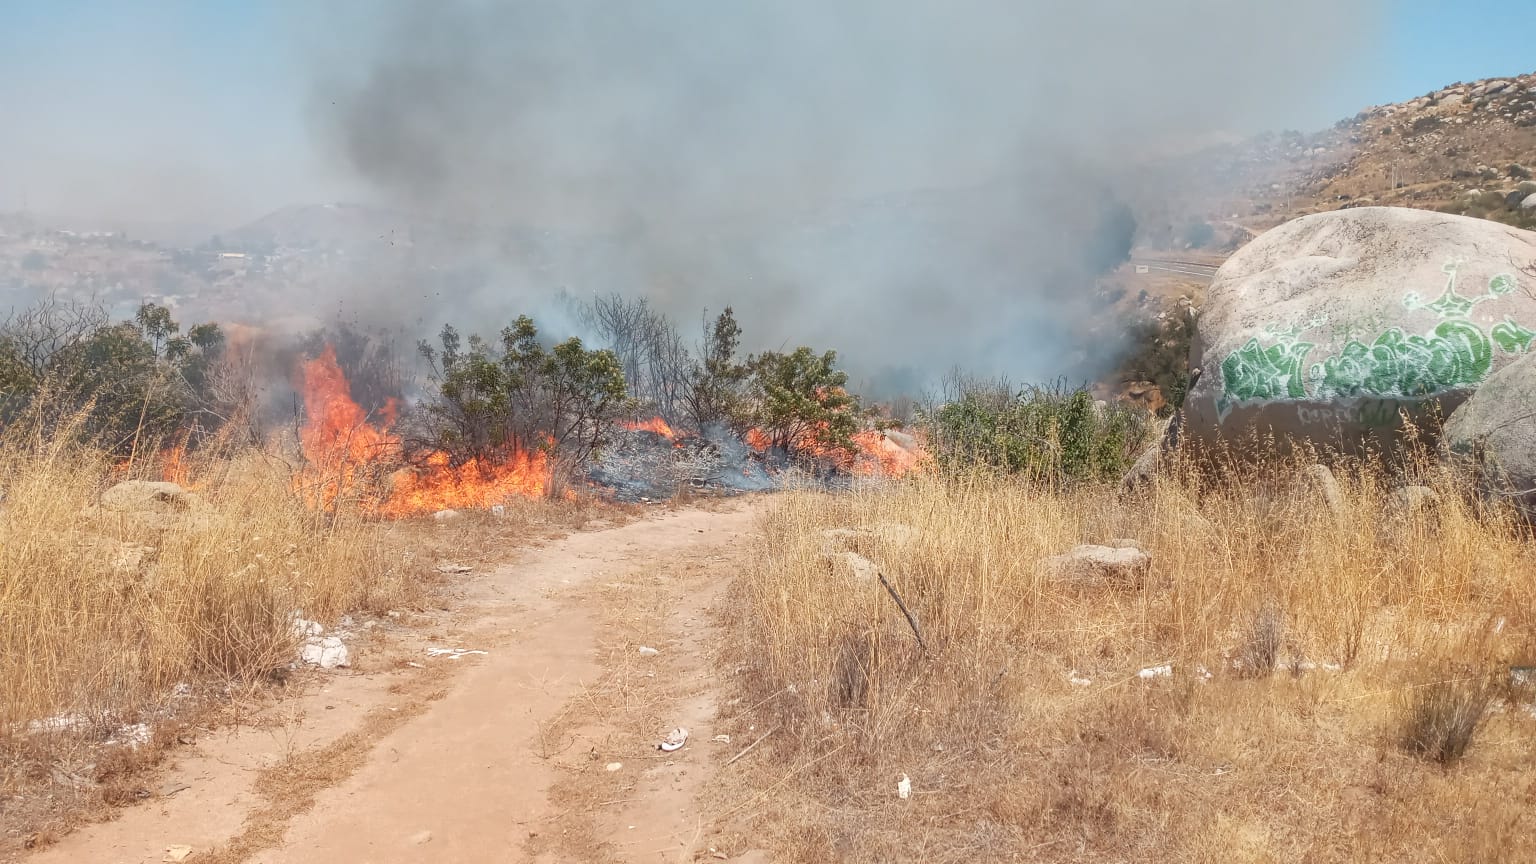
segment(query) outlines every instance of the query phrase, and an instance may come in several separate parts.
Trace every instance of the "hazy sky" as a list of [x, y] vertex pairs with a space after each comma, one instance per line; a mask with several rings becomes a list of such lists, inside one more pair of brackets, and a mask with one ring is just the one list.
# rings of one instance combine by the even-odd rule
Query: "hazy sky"
[[[4, 0], [0, 13], [0, 210], [21, 208], [79, 218], [99, 217], [235, 225], [283, 204], [369, 195], [368, 187], [355, 182], [317, 133], [316, 72], [356, 55], [374, 5], [192, 0], [165, 2], [106, 0]], [[1379, 23], [1358, 35], [1351, 72], [1301, 104], [1278, 105], [1268, 125], [1278, 128], [1319, 128], [1366, 105], [1410, 98], [1451, 81], [1529, 72], [1536, 62], [1521, 38], [1490, 35], [1536, 33], [1536, 4], [1525, 0], [1383, 0]], [[1309, 25], [1325, 33], [1333, 23], [1323, 15]], [[1212, 77], [1245, 73], [1213, 68]], [[643, 1], [627, 8], [648, 9]]]

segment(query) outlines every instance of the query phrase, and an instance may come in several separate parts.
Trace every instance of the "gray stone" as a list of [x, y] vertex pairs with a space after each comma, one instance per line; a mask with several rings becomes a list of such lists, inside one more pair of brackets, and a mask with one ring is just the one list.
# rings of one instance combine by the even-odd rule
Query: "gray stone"
[[1344, 510], [1343, 497], [1334, 474], [1326, 465], [1315, 464], [1302, 471], [1301, 484], [1312, 496], [1321, 501], [1331, 514], [1338, 517]]
[[191, 506], [193, 499], [184, 489], [175, 483], [133, 480], [117, 484], [102, 493], [100, 503], [103, 509], [116, 512], [139, 512], [168, 513], [184, 511]]
[[1465, 101], [1465, 97], [1460, 94], [1453, 93], [1445, 96], [1440, 99], [1438, 104], [1442, 107], [1455, 107], [1460, 105]]
[[1536, 210], [1536, 193], [1532, 193], [1520, 201], [1519, 207], [1523, 211], [1527, 211]]
[[460, 511], [452, 509], [447, 509], [436, 511], [433, 515], [434, 520], [441, 522], [450, 522], [462, 519], [463, 515]]
[[1450, 416], [1444, 431], [1444, 444], [1448, 455], [1455, 461], [1472, 470], [1480, 492], [1487, 496], [1510, 499], [1529, 516], [1536, 516], [1536, 355], [1529, 355], [1493, 374], [1473, 396]]
[[1167, 457], [1178, 446], [1180, 425], [1182, 421], [1180, 414], [1176, 412], [1171, 418], [1155, 421], [1151, 431], [1152, 443], [1145, 448], [1123, 477], [1121, 483], [1121, 494], [1129, 494], [1144, 489], [1150, 485], [1163, 466]]
[[1465, 401], [1492, 374], [1520, 358], [1536, 339], [1536, 279], [1520, 270], [1520, 263], [1536, 260], [1536, 234], [1485, 220], [1403, 208], [1369, 207], [1305, 216], [1263, 234], [1224, 262], [1209, 289], [1192, 349], [1192, 364], [1203, 372], [1184, 402], [1183, 434], [1196, 441], [1245, 441], [1258, 434], [1352, 451], [1367, 445], [1391, 447], [1403, 413], [1424, 429]]
[[1045, 559], [1041, 564], [1048, 577], [1053, 581], [1082, 586], [1140, 587], [1150, 570], [1151, 560], [1149, 555], [1137, 548], [1120, 548], [1096, 545], [1081, 545], [1064, 554]]
[[1384, 503], [1381, 515], [1380, 534], [1383, 540], [1389, 539], [1398, 531], [1423, 522], [1437, 520], [1440, 495], [1430, 487], [1416, 485], [1399, 488], [1390, 493]]

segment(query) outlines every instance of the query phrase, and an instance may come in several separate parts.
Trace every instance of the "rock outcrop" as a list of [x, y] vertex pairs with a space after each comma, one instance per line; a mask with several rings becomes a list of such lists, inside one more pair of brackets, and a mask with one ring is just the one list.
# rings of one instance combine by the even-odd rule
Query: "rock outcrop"
[[1452, 414], [1445, 427], [1444, 444], [1449, 454], [1475, 471], [1481, 492], [1487, 496], [1512, 499], [1529, 516], [1536, 516], [1536, 357], [1527, 356], [1491, 376], [1476, 394]]
[[1525, 271], [1536, 261], [1536, 234], [1478, 219], [1400, 208], [1360, 208], [1302, 217], [1266, 233], [1233, 256], [1218, 271], [1205, 301], [1191, 360], [1203, 373], [1186, 400], [1183, 434], [1187, 440], [1241, 440], [1255, 433], [1351, 450], [1366, 442], [1390, 445], [1404, 415], [1428, 427], [1454, 410], [1493, 374], [1527, 354], [1536, 342], [1536, 277]]

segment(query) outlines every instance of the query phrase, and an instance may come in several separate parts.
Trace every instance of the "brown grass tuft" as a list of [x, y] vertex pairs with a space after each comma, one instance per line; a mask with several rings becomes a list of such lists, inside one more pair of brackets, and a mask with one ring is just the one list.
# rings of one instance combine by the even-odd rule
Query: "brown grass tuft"
[[1486, 674], [1470, 674], [1463, 676], [1430, 681], [1413, 689], [1406, 699], [1404, 746], [1413, 752], [1444, 765], [1449, 765], [1462, 759], [1484, 721], [1497, 693], [1496, 679]]

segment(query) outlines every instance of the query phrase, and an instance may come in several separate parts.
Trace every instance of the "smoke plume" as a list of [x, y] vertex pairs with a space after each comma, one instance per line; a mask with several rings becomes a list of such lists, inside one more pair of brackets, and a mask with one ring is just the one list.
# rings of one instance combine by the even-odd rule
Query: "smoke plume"
[[511, 1], [368, 4], [315, 21], [316, 32], [346, 35], [347, 50], [327, 50], [317, 61], [311, 119], [325, 150], [394, 207], [485, 230], [473, 244], [473, 274], [434, 298], [418, 317], [498, 326], [520, 312], [547, 308], [554, 292], [647, 294], [691, 330], [702, 309], [734, 305], [752, 347], [806, 344], [840, 349], [858, 376], [918, 382], [955, 364], [1030, 380], [1091, 369], [1111, 347], [1082, 343], [1093, 274], [1123, 256], [1116, 209], [1149, 153], [1212, 133], [1322, 124], [1319, 93], [1357, 57], [1380, 1], [1108, 0], [840, 0], [650, 0], [644, 3]]

